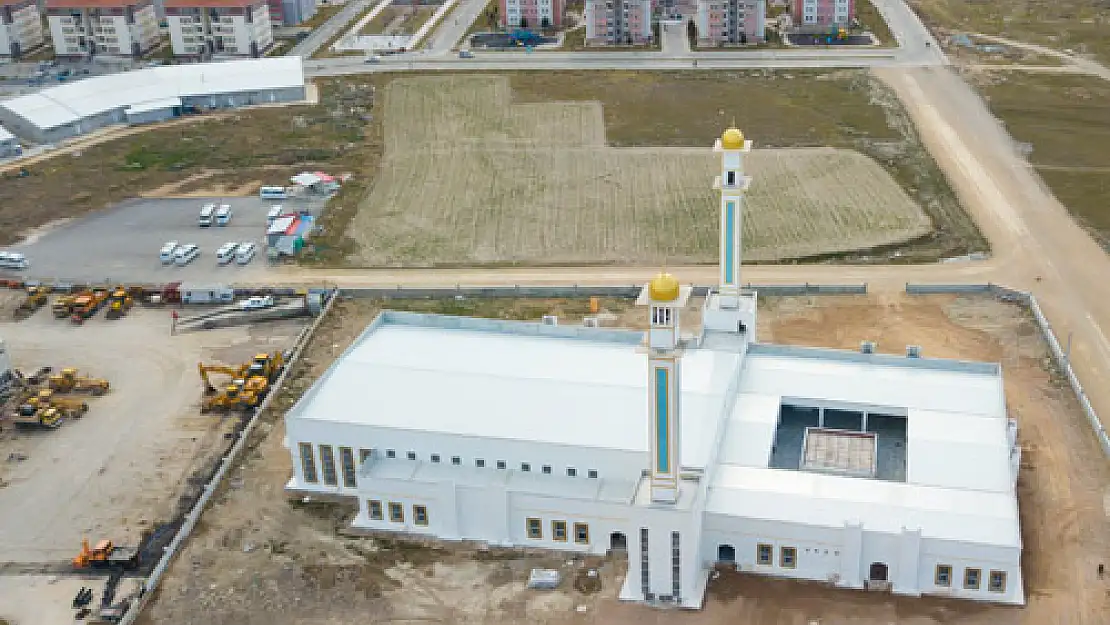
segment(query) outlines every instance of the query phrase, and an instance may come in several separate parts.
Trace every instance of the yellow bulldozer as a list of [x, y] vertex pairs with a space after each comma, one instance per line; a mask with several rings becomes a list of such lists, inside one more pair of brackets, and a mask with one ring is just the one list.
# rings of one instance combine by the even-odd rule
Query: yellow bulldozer
[[121, 286], [115, 289], [110, 295], [108, 299], [108, 310], [106, 314], [106, 318], [111, 319], [119, 319], [129, 311], [133, 305], [134, 299], [130, 291]]
[[10, 421], [18, 428], [44, 428], [53, 429], [59, 427], [66, 417], [64, 412], [52, 406], [45, 406], [35, 403], [28, 402], [19, 406], [9, 417]]
[[49, 292], [50, 288], [46, 286], [33, 286], [27, 288], [27, 296], [19, 305], [15, 311], [14, 316], [17, 320], [25, 319], [33, 314], [47, 302]]
[[40, 408], [52, 407], [62, 412], [64, 416], [71, 417], [80, 417], [88, 411], [88, 403], [79, 400], [57, 396], [50, 388], [38, 390], [38, 393], [26, 400], [25, 405]]
[[48, 387], [52, 390], [59, 393], [89, 393], [95, 396], [100, 396], [105, 394], [111, 389], [108, 381], [104, 379], [79, 376], [76, 368], [65, 368], [58, 374], [49, 376]]

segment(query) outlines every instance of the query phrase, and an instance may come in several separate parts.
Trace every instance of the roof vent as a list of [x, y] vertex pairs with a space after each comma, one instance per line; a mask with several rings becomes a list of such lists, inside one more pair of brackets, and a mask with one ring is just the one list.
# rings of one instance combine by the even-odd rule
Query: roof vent
[[876, 343], [872, 341], [864, 341], [860, 343], [860, 353], [865, 354], [874, 354], [876, 347]]
[[550, 326], [558, 326], [558, 317], [555, 315], [544, 315], [542, 318], [542, 324]]
[[906, 348], [906, 358], [921, 358], [922, 347], [917, 345], [908, 345]]
[[586, 327], [595, 328], [600, 327], [600, 325], [598, 317], [592, 316], [588, 316], [583, 318], [583, 325]]

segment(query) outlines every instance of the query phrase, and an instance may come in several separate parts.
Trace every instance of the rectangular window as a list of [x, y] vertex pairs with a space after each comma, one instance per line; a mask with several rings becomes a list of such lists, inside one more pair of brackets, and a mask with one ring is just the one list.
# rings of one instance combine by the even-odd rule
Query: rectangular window
[[432, 454], [431, 457], [431, 462], [435, 463], [439, 463], [441, 458], [439, 454]]
[[507, 468], [507, 464], [506, 461], [500, 460], [498, 460], [496, 464], [496, 468], [499, 469], [503, 470]]
[[981, 570], [976, 568], [966, 568], [964, 578], [964, 589], [973, 590], [978, 590], [980, 586], [980, 582]]
[[566, 521], [556, 520], [552, 522], [552, 534], [553, 540], [561, 542], [567, 542], [567, 525]]
[[475, 466], [478, 468], [484, 468], [485, 466], [485, 461], [486, 460], [478, 458], [480, 459], [475, 459]]
[[734, 171], [727, 171], [726, 174], [726, 186], [731, 187], [736, 186], [736, 175]]
[[407, 459], [410, 460], [415, 460], [417, 459], [416, 452], [414, 451], [408, 451], [406, 454]]
[[413, 516], [415, 525], [422, 526], [428, 526], [428, 518], [426, 506], [420, 505], [413, 505]]
[[797, 550], [793, 547], [782, 547], [780, 553], [780, 566], [783, 568], [789, 568], [791, 569], [796, 568], [796, 562]]
[[452, 456], [451, 460], [453, 465], [457, 465], [455, 466], [461, 465], [461, 457], [457, 456]]
[[566, 468], [566, 473], [568, 477], [576, 477], [577, 473], [577, 472], [576, 468], [570, 467]]
[[542, 523], [540, 519], [536, 518], [527, 518], [527, 536], [531, 539], [542, 539]]
[[524, 472], [530, 472], [531, 467], [529, 463], [522, 463], [521, 466], [521, 471]]
[[344, 486], [352, 488], [356, 487], [356, 472], [354, 460], [354, 456], [352, 448], [346, 447], [340, 447], [341, 463], [343, 474], [343, 478]]
[[371, 520], [383, 520], [383, 513], [382, 502], [379, 500], [368, 500], [368, 512]]
[[598, 478], [598, 471], [595, 469], [589, 469], [588, 472], [588, 478], [590, 478], [594, 479]]
[[333, 486], [337, 486], [338, 482], [332, 446], [328, 445], [320, 445], [319, 449], [323, 481], [326, 485]]
[[389, 502], [389, 511], [390, 521], [400, 523], [404, 522], [404, 511], [402, 503], [393, 502]]
[[307, 483], [317, 483], [318, 480], [312, 445], [309, 443], [300, 443], [299, 445], [301, 458], [303, 479]]
[[552, 472], [552, 467], [549, 465], [543, 465], [541, 468], [542, 473], [547, 474], [551, 474]]
[[372, 453], [372, 449], [359, 449], [359, 464], [361, 465], [366, 462], [366, 460], [370, 457]]
[[584, 523], [574, 523], [574, 541], [578, 544], [589, 544], [589, 531], [588, 524]]
[[951, 579], [952, 567], [949, 565], [937, 564], [935, 572], [935, 585], [941, 587], [951, 587]]
[[757, 544], [757, 558], [756, 563], [762, 565], [771, 565], [772, 561], [773, 547], [769, 544]]
[[1006, 584], [1007, 574], [1005, 571], [991, 570], [989, 575], [988, 590], [992, 592], [1003, 593], [1006, 589]]
[[396, 458], [396, 451], [392, 449], [387, 449], [386, 452], [386, 457], [389, 458]]

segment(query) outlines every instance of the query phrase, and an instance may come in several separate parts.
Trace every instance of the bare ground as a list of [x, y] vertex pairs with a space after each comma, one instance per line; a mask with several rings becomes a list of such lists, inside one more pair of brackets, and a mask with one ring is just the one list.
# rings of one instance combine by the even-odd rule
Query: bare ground
[[[1046, 348], [1025, 311], [987, 298], [916, 297], [891, 296], [764, 299], [762, 340], [855, 349], [861, 340], [877, 340], [881, 351], [901, 352], [906, 344], [921, 344], [929, 356], [1002, 361], [1010, 410], [1019, 419], [1024, 458], [1019, 487], [1026, 554], [1027, 608], [1016, 609], [930, 599], [906, 599], [733, 574], [712, 581], [705, 610], [696, 613], [660, 611], [618, 603], [614, 598], [621, 575], [619, 563], [576, 562], [568, 556], [409, 543], [394, 540], [344, 537], [340, 534], [352, 511], [336, 505], [286, 503], [281, 490], [290, 473], [288, 452], [281, 447], [282, 424], [276, 413], [268, 415], [247, 459], [202, 521], [199, 531], [170, 570], [157, 600], [140, 621], [147, 624], [227, 623], [280, 625], [299, 623], [590, 623], [646, 625], [652, 623], [742, 623], [754, 625], [833, 625], [1066, 623], [1078, 625], [1105, 623], [1110, 582], [1096, 579], [1095, 564], [1110, 558], [1110, 532], [1103, 504], [1110, 472], [1072, 395], [1049, 370]], [[342, 302], [308, 349], [281, 404], [287, 407], [378, 312], [378, 302]], [[478, 302], [415, 302], [416, 309], [521, 318], [557, 312], [569, 320], [586, 312], [586, 303], [549, 300], [495, 306]], [[524, 589], [527, 570], [534, 566], [561, 568], [568, 579], [557, 591], [541, 592]], [[570, 581], [582, 568], [597, 564], [602, 570], [600, 591], [581, 592]], [[641, 312], [622, 302], [602, 302], [622, 323], [640, 322]]]

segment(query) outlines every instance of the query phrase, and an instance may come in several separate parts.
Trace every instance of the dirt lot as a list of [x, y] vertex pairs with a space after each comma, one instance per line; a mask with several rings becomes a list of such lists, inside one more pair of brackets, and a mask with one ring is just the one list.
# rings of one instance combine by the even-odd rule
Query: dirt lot
[[[710, 149], [713, 136], [700, 148], [610, 148], [605, 143], [606, 130], [601, 106], [595, 102], [513, 104], [507, 77], [441, 76], [404, 79], [391, 83], [385, 94], [386, 158], [379, 178], [351, 230], [361, 244], [357, 262], [370, 266], [394, 266], [504, 263], [541, 264], [614, 262], [691, 264], [716, 260], [719, 245], [717, 192], [711, 186], [721, 161]], [[747, 159], [747, 168], [756, 179], [744, 207], [745, 260], [761, 261], [817, 256], [896, 244], [927, 234], [932, 228], [927, 216], [876, 162], [852, 150], [814, 149], [757, 149]]]
[[[551, 554], [478, 550], [339, 535], [353, 510], [335, 505], [286, 503], [281, 490], [290, 473], [288, 451], [281, 446], [283, 427], [277, 412], [268, 414], [246, 460], [200, 524], [200, 530], [171, 569], [158, 598], [140, 622], [164, 624], [284, 623], [417, 622], [650, 624], [655, 623], [743, 623], [755, 625], [841, 624], [866, 625], [909, 624], [1102, 624], [1110, 604], [1110, 581], [1096, 579], [1095, 565], [1110, 558], [1110, 530], [1103, 504], [1110, 472], [1071, 393], [1046, 371], [1047, 351], [1032, 322], [1021, 309], [986, 298], [875, 296], [764, 299], [762, 340], [855, 349], [861, 340], [877, 340], [880, 351], [901, 352], [906, 344], [923, 344], [926, 355], [1002, 361], [1007, 379], [1007, 401], [1020, 423], [1024, 457], [1019, 485], [1026, 555], [1024, 572], [1030, 606], [1020, 610], [929, 599], [906, 599], [735, 575], [712, 581], [705, 610], [695, 613], [659, 611], [618, 603], [614, 598], [621, 576], [618, 563], [578, 562]], [[299, 363], [281, 407], [287, 407], [378, 312], [376, 302], [341, 302]], [[555, 311], [569, 320], [584, 314], [586, 302], [535, 301], [520, 303], [453, 301], [414, 303], [417, 310], [527, 318]], [[532, 566], [561, 568], [567, 580], [556, 592], [535, 592], [523, 587]], [[577, 570], [601, 563], [601, 590], [585, 592], [573, 588]], [[642, 312], [625, 302], [601, 302], [621, 320], [642, 322]]]
[[[16, 292], [0, 291], [0, 330], [16, 367], [29, 372], [43, 365], [72, 366], [89, 375], [108, 379], [113, 387], [107, 396], [87, 399], [89, 413], [52, 431], [20, 431], [4, 423], [0, 442], [0, 567], [14, 563], [64, 563], [77, 553], [82, 539], [110, 538], [122, 545], [138, 546], [141, 534], [173, 518], [181, 496], [198, 487], [190, 477], [224, 452], [224, 434], [232, 429], [235, 420], [198, 414], [201, 386], [195, 371], [197, 361], [238, 363], [259, 352], [287, 348], [304, 323], [287, 323], [251, 328], [234, 328], [170, 336], [168, 310], [137, 307], [123, 320], [107, 321], [102, 314], [80, 326], [54, 319], [46, 309], [21, 322], [12, 321]], [[7, 618], [16, 596], [23, 602], [31, 590], [21, 589], [19, 578], [6, 576], [0, 590], [0, 617]], [[57, 623], [44, 607], [41, 620], [18, 620], [18, 625]], [[28, 588], [38, 582], [27, 579]]]
[[1026, 0], [1019, 2], [1007, 0], [908, 0], [910, 4], [927, 25], [944, 33], [951, 32], [977, 32], [1008, 37], [1023, 42], [1043, 44], [1061, 50], [1070, 49], [1076, 52], [1094, 55], [1105, 63], [1110, 61], [1110, 17], [1105, 0]]
[[413, 6], [391, 5], [382, 11], [361, 30], [359, 34], [366, 35], [412, 35], [428, 21], [438, 8], [438, 6]]
[[969, 79], [984, 95], [992, 112], [1004, 122], [1009, 133], [1029, 150], [1028, 159], [1053, 193], [1104, 247], [1110, 248], [1110, 154], [1105, 148], [1110, 141], [1110, 83], [1095, 77], [1040, 74], [978, 72], [969, 75]]

